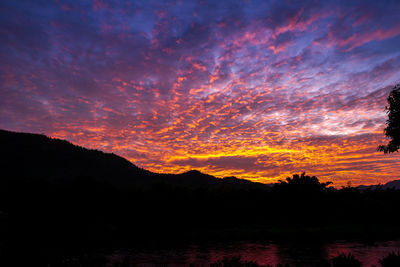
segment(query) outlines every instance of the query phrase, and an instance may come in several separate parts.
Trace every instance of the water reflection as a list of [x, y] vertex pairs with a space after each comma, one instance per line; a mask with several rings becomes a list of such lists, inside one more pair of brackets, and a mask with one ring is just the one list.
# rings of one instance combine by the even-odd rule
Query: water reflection
[[226, 244], [203, 244], [201, 245], [195, 244], [170, 248], [122, 249], [114, 252], [109, 258], [111, 265], [128, 259], [131, 264], [138, 266], [191, 266], [209, 266], [209, 264], [227, 258], [239, 257], [245, 261], [253, 261], [261, 265], [266, 265], [289, 264], [293, 266], [327, 266], [330, 259], [336, 256], [340, 253], [352, 253], [356, 258], [362, 262], [363, 266], [379, 266], [378, 261], [391, 252], [400, 250], [400, 240], [390, 241], [369, 243], [341, 241], [330, 243], [306, 243], [302, 242], [296, 243], [259, 243], [241, 242]]
[[329, 266], [329, 255], [326, 248], [324, 244], [312, 243], [305, 244], [291, 243], [293, 244], [277, 245], [278, 263], [284, 264], [288, 264], [298, 266]]

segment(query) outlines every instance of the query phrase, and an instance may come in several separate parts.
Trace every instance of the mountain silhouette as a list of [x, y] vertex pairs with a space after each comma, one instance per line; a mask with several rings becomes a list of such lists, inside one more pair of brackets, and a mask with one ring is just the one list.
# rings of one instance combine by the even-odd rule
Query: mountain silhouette
[[[124, 158], [112, 153], [107, 153], [93, 149], [89, 149], [75, 145], [65, 140], [55, 138], [51, 138], [41, 134], [14, 132], [0, 129], [0, 144], [2, 148], [3, 159], [0, 166], [3, 174], [9, 177], [39, 178], [48, 180], [54, 182], [59, 182], [78, 177], [90, 177], [109, 182], [115, 186], [124, 188], [125, 187], [141, 185], [151, 185], [157, 183], [164, 183], [173, 185], [197, 187], [224, 186], [243, 189], [265, 189], [269, 190], [274, 184], [264, 184], [234, 177], [217, 178], [211, 175], [205, 174], [197, 170], [193, 170], [178, 174], [164, 174], [151, 172], [137, 166]], [[361, 190], [370, 189], [374, 189], [379, 186], [385, 189], [400, 189], [400, 180], [394, 180], [382, 185], [360, 185], [357, 188]]]
[[387, 189], [385, 188], [390, 189], [400, 189], [400, 180], [394, 180], [392, 181], [391, 181], [383, 185], [384, 188]]
[[74, 145], [67, 141], [49, 137], [40, 134], [24, 133], [0, 130], [0, 144], [2, 148], [3, 158], [1, 165], [2, 172], [9, 177], [39, 178], [54, 182], [59, 182], [78, 177], [91, 177], [99, 180], [106, 181], [118, 187], [123, 188], [131, 186], [144, 185], [151, 185], [157, 183], [163, 183], [182, 186], [205, 187], [220, 185], [225, 185], [230, 187], [251, 188], [269, 188], [269, 186], [259, 183], [255, 183], [247, 180], [230, 177], [222, 179], [193, 170], [179, 174], [161, 174], [148, 171], [138, 167], [129, 161], [117, 155]]
[[9, 176], [32, 178], [50, 179], [53, 181], [67, 179], [78, 176], [91, 176], [113, 181], [113, 183], [126, 182], [144, 179], [152, 173], [139, 168], [127, 160], [112, 153], [106, 153], [96, 150], [92, 150], [71, 144], [70, 142], [63, 140], [50, 138], [39, 134], [22, 133], [0, 130], [0, 144], [2, 148], [3, 158], [1, 170]]
[[374, 185], [360, 185], [356, 187], [361, 190], [365, 190], [369, 189], [371, 190], [379, 188], [386, 189], [391, 189], [400, 190], [400, 180], [392, 180], [394, 181], [390, 181], [384, 184]]

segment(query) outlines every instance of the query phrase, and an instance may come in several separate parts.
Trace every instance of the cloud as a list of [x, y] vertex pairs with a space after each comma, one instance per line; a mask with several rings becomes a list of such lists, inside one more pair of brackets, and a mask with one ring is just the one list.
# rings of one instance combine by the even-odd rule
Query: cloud
[[335, 179], [336, 184], [344, 184], [349, 180], [359, 183], [383, 182], [396, 176], [393, 162], [400, 160], [396, 155], [389, 159], [375, 151], [377, 146], [385, 142], [382, 131], [384, 127], [386, 98], [391, 86], [398, 82], [400, 33], [397, 15], [400, 7], [396, 1], [383, 4], [376, 1], [364, 1], [362, 6], [354, 2], [342, 1], [304, 1], [288, 5], [281, 1], [270, 2], [258, 1], [217, 2], [213, 1], [141, 2], [99, 1], [56, 1], [52, 2], [2, 1], [0, 11], [1, 50], [0, 83], [0, 127], [12, 130], [44, 133], [69, 140], [80, 145], [116, 153], [147, 169], [163, 172], [179, 172], [194, 168], [219, 176], [236, 175], [240, 177], [262, 181], [275, 181], [298, 171], [308, 171], [325, 179]]

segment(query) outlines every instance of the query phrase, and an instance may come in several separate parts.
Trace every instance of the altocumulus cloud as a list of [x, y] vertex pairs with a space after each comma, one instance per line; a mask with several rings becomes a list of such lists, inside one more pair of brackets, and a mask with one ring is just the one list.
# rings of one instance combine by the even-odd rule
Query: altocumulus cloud
[[383, 155], [376, 152], [376, 147], [383, 143], [386, 97], [391, 87], [400, 81], [400, 24], [398, 18], [400, 7], [399, 1], [318, 1], [304, 1], [288, 4], [282, 1], [91, 1], [58, 1], [1, 1], [0, 6], [1, 53], [0, 76], [0, 127], [12, 130], [44, 133], [54, 137], [65, 138], [77, 144], [120, 154], [142, 167], [158, 172], [180, 172], [195, 168], [219, 176], [235, 175], [260, 181], [275, 181], [295, 172], [306, 171], [340, 185], [351, 181], [355, 184], [384, 182], [397, 177], [398, 155]]

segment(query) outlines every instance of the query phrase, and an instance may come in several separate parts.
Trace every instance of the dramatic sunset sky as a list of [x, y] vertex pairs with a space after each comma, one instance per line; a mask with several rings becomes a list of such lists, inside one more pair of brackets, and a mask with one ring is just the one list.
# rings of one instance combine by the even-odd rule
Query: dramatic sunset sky
[[400, 1], [255, 1], [251, 0], [231, 1], [152, 1], [148, 0], [124, 1], [0, 0], [0, 129], [39, 133], [68, 140], [75, 144], [118, 154], [151, 171], [178, 173], [193, 169], [221, 177], [230, 175], [268, 183], [304, 171], [325, 180], [333, 181], [334, 185], [383, 183], [400, 177], [400, 153], [385, 154], [376, 151], [377, 146], [387, 142], [384, 136], [386, 99], [391, 88], [400, 81]]

